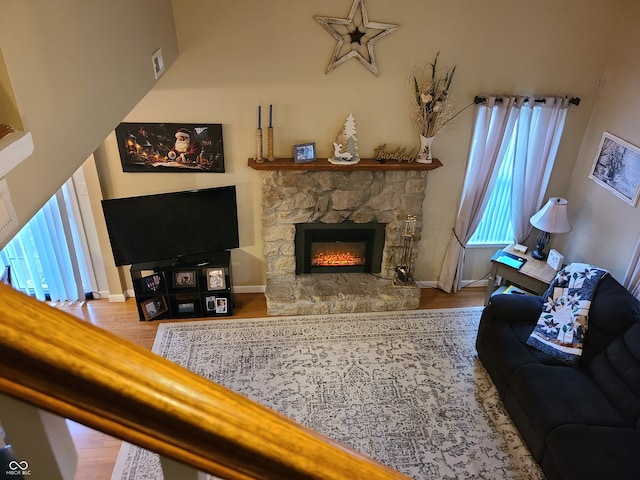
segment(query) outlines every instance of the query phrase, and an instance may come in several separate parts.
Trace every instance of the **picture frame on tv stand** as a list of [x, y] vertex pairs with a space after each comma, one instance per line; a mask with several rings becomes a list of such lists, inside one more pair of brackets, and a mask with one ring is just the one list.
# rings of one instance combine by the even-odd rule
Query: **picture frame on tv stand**
[[219, 297], [217, 298], [216, 299], [216, 306], [215, 310], [217, 314], [224, 314], [228, 313], [228, 302], [226, 297]]
[[145, 320], [149, 321], [154, 319], [158, 317], [168, 311], [168, 307], [164, 296], [156, 296], [154, 297], [146, 298], [140, 302], [140, 306]]
[[207, 295], [203, 297], [203, 304], [204, 314], [208, 316], [213, 316], [226, 315], [230, 314], [230, 305], [231, 299], [226, 295]]
[[170, 309], [172, 318], [195, 318], [201, 316], [201, 309], [199, 296], [196, 294], [178, 294], [169, 296]]
[[205, 311], [209, 313], [215, 313], [216, 309], [216, 296], [212, 295], [210, 296], [206, 296], [204, 300]]
[[163, 289], [163, 279], [162, 275], [158, 273], [155, 273], [144, 277], [140, 279], [140, 288], [143, 293], [151, 293], [159, 291]]
[[178, 270], [173, 273], [173, 286], [176, 288], [192, 288], [196, 287], [196, 270]]
[[210, 291], [219, 290], [223, 290], [226, 288], [225, 273], [224, 268], [210, 268], [206, 270], [207, 288]]

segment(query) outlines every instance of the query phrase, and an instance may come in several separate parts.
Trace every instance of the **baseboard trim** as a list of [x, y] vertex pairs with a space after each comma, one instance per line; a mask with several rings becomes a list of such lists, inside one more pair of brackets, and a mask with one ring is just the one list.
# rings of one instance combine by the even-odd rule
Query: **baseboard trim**
[[238, 294], [245, 293], [264, 293], [266, 290], [266, 285], [250, 285], [246, 286], [233, 286], [233, 292]]
[[486, 287], [488, 284], [488, 279], [484, 278], [483, 279], [471, 280], [464, 280], [460, 283], [462, 288], [469, 286], [480, 287]]
[[[266, 285], [250, 285], [248, 286], [234, 286], [233, 289], [234, 293], [264, 293], [266, 290]], [[461, 286], [463, 288], [471, 285], [479, 287], [486, 287], [488, 283], [488, 279], [479, 279], [477, 280], [463, 280]], [[415, 283], [420, 288], [437, 288], [437, 281], [424, 281], [416, 280]]]
[[109, 291], [107, 290], [101, 290], [97, 292], [93, 292], [93, 299], [95, 300], [104, 299], [108, 299], [109, 297]]
[[[135, 298], [135, 292], [132, 290], [127, 290], [122, 294], [111, 294], [107, 291], [101, 291], [99, 294], [101, 298], [108, 298], [109, 302], [125, 302], [127, 298]], [[266, 289], [266, 285], [249, 285], [247, 286], [233, 286], [233, 293], [264, 293]]]
[[[233, 293], [263, 293], [267, 290], [267, 285], [233, 285]], [[134, 298], [135, 294], [132, 290], [128, 290], [123, 293], [115, 295], [109, 295], [109, 302], [123, 302], [128, 298]], [[486, 279], [481, 279], [477, 280], [462, 280], [462, 288], [472, 285], [476, 287], [486, 287], [488, 280]], [[438, 282], [435, 280], [416, 280], [416, 285], [420, 288], [438, 288]], [[106, 297], [108, 292], [103, 293], [99, 292], [103, 299]]]
[[[461, 283], [461, 288], [467, 287], [472, 285], [476, 287], [485, 287], [489, 284], [487, 279], [478, 279], [476, 280], [463, 280]], [[416, 285], [420, 288], [437, 288], [437, 281], [416, 281]]]
[[[238, 294], [249, 293], [264, 293], [266, 290], [266, 285], [246, 285], [242, 286], [233, 286], [233, 292]], [[124, 294], [108, 295], [109, 301], [112, 302], [124, 302], [128, 298], [135, 298], [134, 290], [127, 290]], [[463, 288], [470, 285], [481, 287], [487, 287], [488, 279], [480, 279], [478, 280], [468, 280], [462, 281], [461, 287]], [[421, 281], [417, 280], [415, 283], [420, 288], [437, 288], [437, 281]], [[107, 296], [107, 291], [103, 296], [101, 291], [103, 298]]]

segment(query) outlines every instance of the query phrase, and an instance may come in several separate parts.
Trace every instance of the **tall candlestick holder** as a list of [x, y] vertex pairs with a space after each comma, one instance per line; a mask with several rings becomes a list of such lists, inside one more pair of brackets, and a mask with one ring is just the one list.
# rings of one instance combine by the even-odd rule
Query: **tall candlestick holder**
[[263, 143], [262, 128], [257, 128], [256, 131], [256, 155], [255, 159], [256, 163], [262, 163], [264, 162], [263, 151]]
[[267, 132], [267, 157], [266, 157], [268, 161], [274, 161], [275, 159], [273, 151], [274, 146], [273, 131], [273, 127], [269, 126]]

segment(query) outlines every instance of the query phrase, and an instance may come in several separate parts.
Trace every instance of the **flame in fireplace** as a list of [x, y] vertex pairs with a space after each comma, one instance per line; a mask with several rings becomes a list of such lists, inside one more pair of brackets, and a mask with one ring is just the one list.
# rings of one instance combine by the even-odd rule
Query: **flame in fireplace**
[[[356, 247], [352, 248], [342, 245], [338, 242], [334, 243], [330, 243], [328, 248], [326, 243], [322, 249], [312, 249], [312, 250], [311, 266], [316, 267], [349, 266], [362, 266], [366, 264], [366, 259], [364, 253], [360, 251], [361, 249]], [[317, 246], [322, 244], [314, 244]]]

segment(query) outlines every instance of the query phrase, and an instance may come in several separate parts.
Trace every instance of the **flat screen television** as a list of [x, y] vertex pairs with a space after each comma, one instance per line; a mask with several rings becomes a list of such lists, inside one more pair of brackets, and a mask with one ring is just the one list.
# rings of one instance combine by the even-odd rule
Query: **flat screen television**
[[236, 190], [235, 186], [227, 186], [204, 189], [156, 194], [141, 196], [102, 200], [102, 206], [116, 266], [164, 260], [173, 260], [177, 263], [181, 258], [201, 254], [239, 248]]

